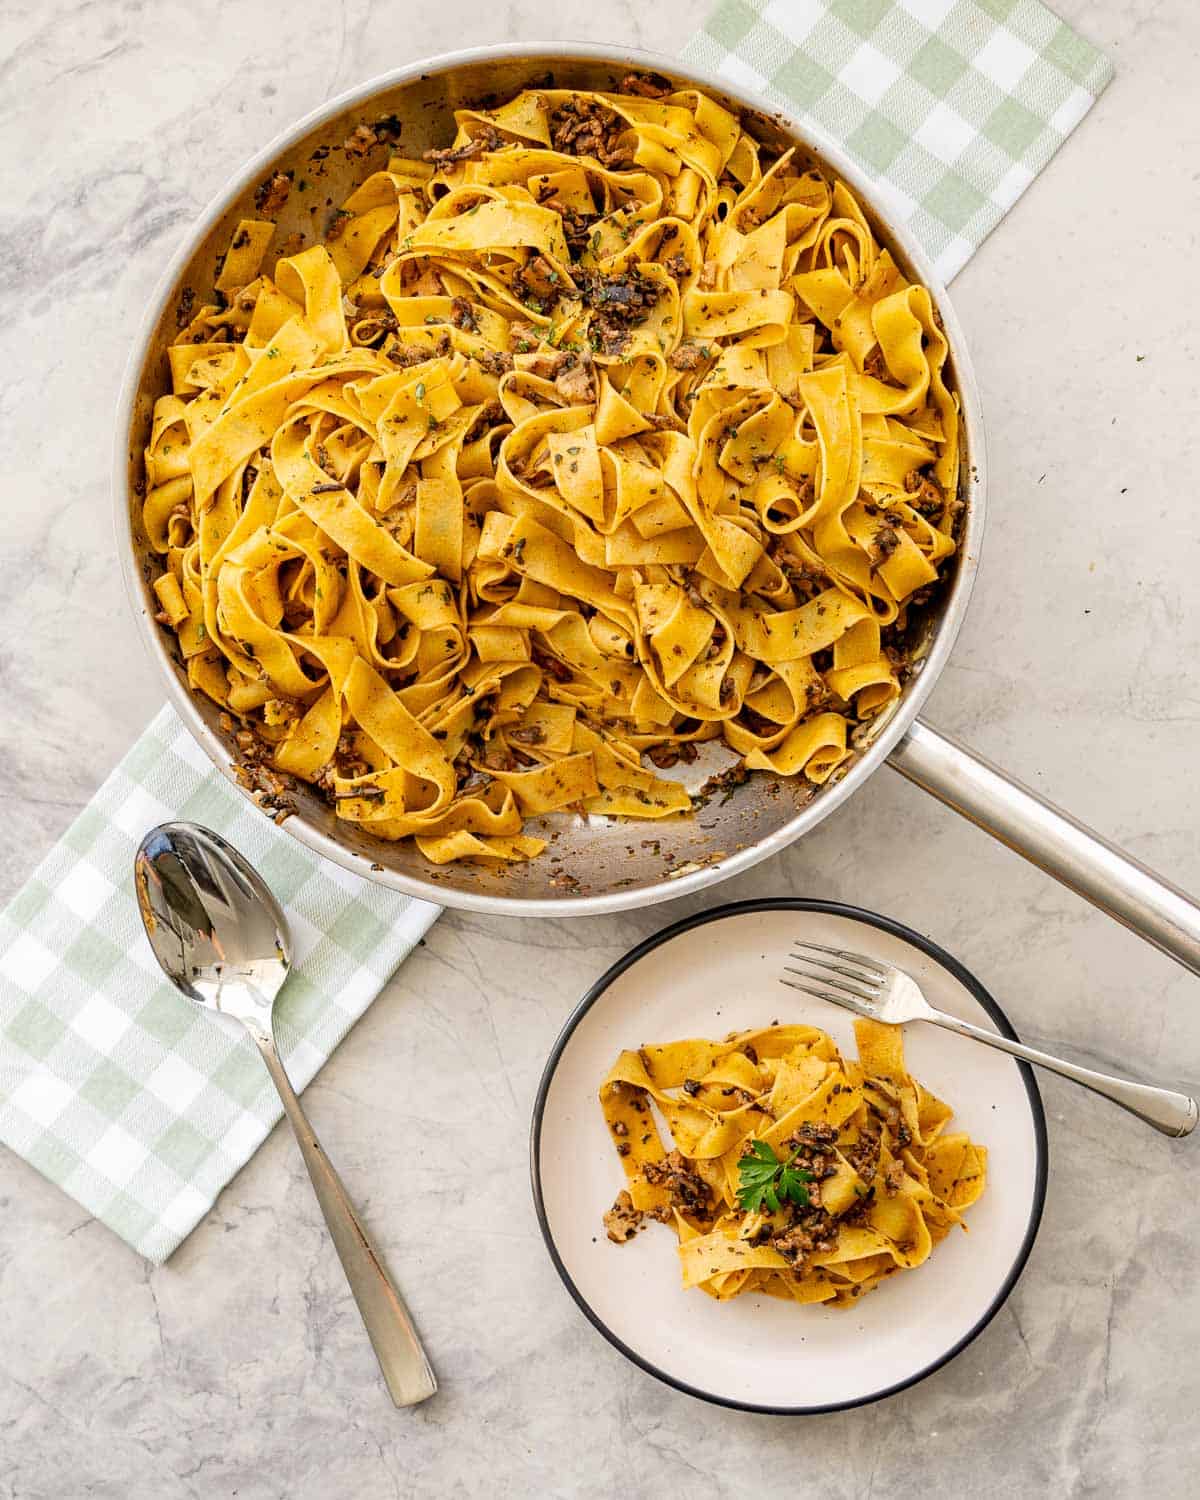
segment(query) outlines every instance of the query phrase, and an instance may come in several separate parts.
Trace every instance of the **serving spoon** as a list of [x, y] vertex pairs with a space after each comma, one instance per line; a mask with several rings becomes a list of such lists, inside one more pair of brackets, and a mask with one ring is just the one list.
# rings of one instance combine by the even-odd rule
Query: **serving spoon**
[[135, 885], [139, 907], [151, 946], [164, 973], [185, 996], [200, 1006], [241, 1020], [258, 1047], [292, 1125], [314, 1189], [392, 1397], [398, 1408], [418, 1404], [436, 1393], [437, 1381], [403, 1302], [306, 1117], [277, 1050], [273, 1029], [273, 1005], [289, 974], [291, 946], [286, 917], [265, 882], [239, 852], [217, 834], [196, 824], [177, 822], [158, 826], [145, 835], [135, 857]]

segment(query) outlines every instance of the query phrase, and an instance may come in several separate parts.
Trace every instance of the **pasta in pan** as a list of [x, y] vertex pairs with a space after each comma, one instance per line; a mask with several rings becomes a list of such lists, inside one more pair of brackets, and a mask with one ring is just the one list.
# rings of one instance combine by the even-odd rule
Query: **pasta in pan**
[[[900, 1029], [868, 1020], [854, 1021], [859, 1061], [843, 1060], [829, 1035], [814, 1027], [778, 1025], [717, 1041], [689, 1040], [622, 1053], [599, 1091], [603, 1111], [628, 1184], [604, 1218], [610, 1240], [630, 1239], [647, 1215], [672, 1225], [678, 1234], [683, 1286], [700, 1288], [720, 1301], [754, 1291], [800, 1302], [848, 1306], [891, 1274], [920, 1266], [985, 1188], [987, 1152], [964, 1134], [945, 1131], [953, 1111], [907, 1074]], [[673, 1150], [665, 1150], [651, 1107], [652, 1100], [673, 1135]]]
[[[190, 308], [169, 357], [172, 391], [157, 401], [145, 461], [144, 528], [164, 567], [154, 584], [164, 624], [176, 632], [192, 687], [218, 702], [238, 728], [249, 782], [274, 806], [289, 776], [317, 785], [342, 817], [385, 839], [413, 838], [429, 860], [526, 861], [542, 849], [526, 820], [564, 808], [617, 817], [662, 818], [691, 811], [689, 792], [664, 771], [713, 739], [754, 768], [825, 783], [850, 756], [849, 730], [885, 710], [903, 685], [907, 613], [954, 550], [959, 458], [957, 401], [947, 384], [947, 344], [927, 290], [906, 280], [845, 186], [763, 147], [713, 99], [631, 76], [616, 94], [528, 90], [499, 108], [458, 110], [455, 142], [418, 160], [393, 154], [350, 195], [321, 242], [283, 254], [264, 271], [275, 225], [266, 217], [239, 224], [216, 278], [217, 301]], [[358, 128], [345, 151], [384, 148], [383, 129]], [[263, 187], [264, 213], [293, 186], [279, 176]]]

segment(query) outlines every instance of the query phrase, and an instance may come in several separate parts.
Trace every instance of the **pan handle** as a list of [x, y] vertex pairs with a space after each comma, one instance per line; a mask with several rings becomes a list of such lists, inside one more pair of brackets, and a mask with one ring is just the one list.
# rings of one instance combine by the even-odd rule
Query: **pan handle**
[[906, 777], [1193, 972], [1200, 976], [1200, 908], [1185, 892], [1154, 874], [1148, 868], [957, 741], [917, 719], [889, 755], [889, 763]]

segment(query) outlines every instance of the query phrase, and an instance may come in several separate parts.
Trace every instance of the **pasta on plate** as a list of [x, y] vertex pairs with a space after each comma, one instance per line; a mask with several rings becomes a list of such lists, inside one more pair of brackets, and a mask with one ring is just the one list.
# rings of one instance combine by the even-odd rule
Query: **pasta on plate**
[[[631, 76], [616, 94], [530, 89], [498, 108], [458, 110], [454, 143], [419, 160], [392, 154], [349, 196], [321, 241], [266, 260], [276, 227], [268, 217], [240, 222], [218, 271], [215, 301], [191, 308], [169, 356], [171, 391], [157, 401], [145, 461], [144, 529], [164, 568], [154, 584], [164, 624], [176, 632], [191, 684], [236, 720], [252, 786], [271, 794], [291, 776], [318, 786], [343, 818], [386, 840], [412, 837], [429, 860], [526, 861], [544, 848], [526, 821], [558, 810], [657, 819], [691, 811], [689, 791], [664, 771], [716, 740], [748, 767], [825, 783], [852, 753], [848, 732], [895, 701], [906, 669], [906, 616], [953, 552], [959, 466], [957, 401], [947, 384], [947, 344], [927, 289], [908, 282], [844, 185], [758, 143], [735, 116], [706, 95]], [[358, 129], [344, 151], [386, 151], [384, 123]], [[279, 175], [263, 191], [265, 213], [293, 186]]]
[[[599, 1090], [605, 1119], [624, 1168], [627, 1186], [604, 1217], [610, 1240], [629, 1240], [648, 1215], [673, 1226], [678, 1234], [683, 1286], [700, 1288], [719, 1301], [752, 1291], [801, 1302], [847, 1306], [896, 1271], [916, 1269], [947, 1234], [985, 1189], [987, 1152], [965, 1134], [945, 1130], [953, 1111], [907, 1073], [900, 1028], [856, 1019], [857, 1062], [842, 1058], [830, 1036], [813, 1026], [779, 1025], [735, 1035], [722, 1042], [692, 1039], [622, 1053]], [[650, 1101], [670, 1130], [674, 1147], [666, 1151]]]

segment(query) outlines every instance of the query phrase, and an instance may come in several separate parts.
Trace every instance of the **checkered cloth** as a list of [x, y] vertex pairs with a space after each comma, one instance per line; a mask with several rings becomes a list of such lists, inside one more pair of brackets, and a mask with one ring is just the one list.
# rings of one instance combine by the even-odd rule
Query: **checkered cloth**
[[177, 819], [196, 821], [221, 833], [257, 866], [286, 910], [294, 944], [294, 967], [277, 1007], [277, 1036], [296, 1088], [308, 1083], [439, 914], [439, 907], [399, 896], [319, 858], [285, 834], [219, 776], [172, 709], [165, 706], [0, 918], [0, 1138], [147, 1258], [164, 1261], [212, 1206], [221, 1188], [254, 1153], [282, 1113], [274, 1087], [240, 1024], [191, 1006], [164, 980], [142, 929], [132, 885], [132, 863], [141, 836], [157, 823]]
[[725, 0], [683, 51], [684, 59], [709, 68], [779, 104], [832, 137], [876, 183], [893, 219], [908, 225], [947, 282], [957, 273], [1076, 127], [1113, 75], [1110, 62], [1036, 0]]
[[[289, 913], [297, 960], [278, 1009], [280, 1041], [295, 1085], [305, 1086], [438, 914], [438, 907], [404, 899], [323, 862], [281, 832], [216, 774], [170, 708], [165, 708], [0, 919], [0, 1138], [151, 1260], [163, 1261], [211, 1207], [221, 1188], [251, 1156], [282, 1112], [255, 1050], [230, 1023], [194, 1009], [163, 982], [143, 934], [132, 892], [131, 869], [136, 842], [152, 824], [177, 818], [205, 823], [231, 840], [262, 872]], [[1112, 74], [1108, 62], [1033, 0], [725, 0], [685, 50], [685, 57], [783, 104], [845, 145], [949, 279], [964, 263], [1079, 122]]]

